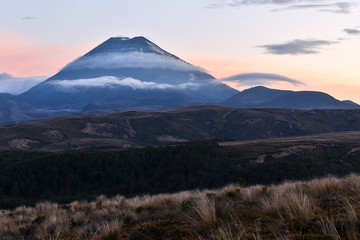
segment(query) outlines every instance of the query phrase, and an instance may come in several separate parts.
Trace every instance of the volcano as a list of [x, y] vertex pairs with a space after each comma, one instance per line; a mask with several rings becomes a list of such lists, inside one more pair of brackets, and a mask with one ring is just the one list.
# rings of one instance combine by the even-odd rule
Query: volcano
[[224, 84], [219, 82], [202, 68], [192, 65], [169, 53], [144, 37], [125, 38], [121, 36], [109, 39], [86, 54], [65, 66], [61, 71], [28, 91], [18, 96], [18, 100], [29, 103], [36, 107], [49, 110], [77, 112], [82, 111], [114, 111], [134, 109], [163, 110], [174, 107], [201, 104], [218, 104], [239, 92]]
[[55, 75], [18, 96], [2, 95], [3, 101], [0, 111], [0, 123], [31, 121], [63, 115], [75, 116], [90, 113], [108, 113], [132, 110], [163, 111], [179, 107], [198, 105], [220, 105], [241, 108], [273, 107], [288, 108], [335, 109], [360, 109], [358, 104], [348, 101], [340, 101], [325, 93], [306, 91], [297, 92], [256, 87], [239, 92], [211, 76], [207, 71], [200, 67], [195, 66], [164, 50], [149, 40], [143, 37], [126, 38], [122, 37], [115, 37], [109, 39], [82, 56], [67, 65]]

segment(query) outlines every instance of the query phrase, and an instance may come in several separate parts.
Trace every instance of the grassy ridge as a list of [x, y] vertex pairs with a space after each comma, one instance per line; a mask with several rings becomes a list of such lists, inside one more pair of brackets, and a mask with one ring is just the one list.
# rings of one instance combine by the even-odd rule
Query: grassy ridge
[[357, 240], [360, 236], [360, 177], [356, 175], [351, 175], [341, 179], [331, 177], [309, 181], [295, 182], [288, 182], [280, 185], [264, 186], [256, 186], [245, 188], [233, 185], [217, 190], [192, 191], [169, 194], [128, 198], [117, 196], [113, 198], [98, 197], [94, 202], [78, 201], [65, 205], [60, 205], [53, 203], [40, 203], [33, 207], [19, 207], [12, 211], [4, 210], [0, 212], [0, 236], [4, 239], [27, 239], [31, 240], [50, 239], [65, 240], [90, 239], [99, 240], [122, 239], [140, 240], [153, 239], [195, 239], [200, 240], [209, 239], [230, 240], [237, 239], [244, 240], [273, 239], [316, 240], [321, 239], [325, 240], [342, 239]]
[[109, 196], [120, 194], [126, 196], [132, 196], [140, 194], [151, 194], [182, 191], [191, 189], [218, 188], [230, 183], [265, 184], [279, 183], [285, 180], [297, 180], [323, 176], [330, 174], [341, 176], [354, 172], [360, 172], [360, 133], [341, 133], [336, 134], [323, 135], [286, 139], [262, 140], [234, 143], [221, 143], [222, 147], [213, 141], [196, 141], [175, 146], [155, 147], [122, 150], [110, 149], [99, 149], [63, 152], [59, 153], [12, 151], [0, 152], [0, 208], [12, 208], [23, 204], [32, 205], [39, 201], [51, 200], [60, 203], [65, 203], [76, 200], [89, 200], [103, 194]]
[[190, 107], [177, 109], [166, 112], [125, 112], [106, 115], [91, 115], [75, 118], [66, 117], [53, 119], [41, 122], [8, 126], [0, 128], [0, 150], [14, 149], [52, 151], [80, 149], [103, 146], [112, 146], [124, 148], [131, 146], [165, 145], [171, 143], [178, 143], [202, 139], [213, 139], [244, 140], [306, 135], [329, 132], [360, 131], [360, 110], [315, 110], [266, 108], [258, 109], [239, 109], [217, 106], [194, 106]]

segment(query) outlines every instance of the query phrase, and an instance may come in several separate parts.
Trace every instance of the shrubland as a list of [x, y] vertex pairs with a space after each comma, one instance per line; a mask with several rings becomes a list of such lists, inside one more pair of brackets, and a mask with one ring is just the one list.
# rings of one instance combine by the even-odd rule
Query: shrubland
[[13, 208], [23, 205], [34, 206], [37, 202], [50, 201], [62, 204], [78, 200], [85, 200], [90, 201], [101, 195], [112, 197], [119, 194], [129, 198], [134, 196], [148, 194], [172, 193], [195, 189], [216, 189], [232, 183], [238, 183], [249, 186], [259, 184], [267, 185], [280, 183], [287, 180], [303, 180], [329, 175], [340, 176], [360, 172], [360, 148], [359, 141], [349, 138], [349, 134], [344, 134], [344, 139], [337, 135], [331, 135], [327, 138], [306, 137], [286, 139], [261, 140], [233, 143], [220, 143], [210, 140], [197, 141], [171, 146], [122, 149], [98, 149], [71, 151], [56, 153], [50, 152], [8, 151], [0, 152], [0, 208], [6, 209]]

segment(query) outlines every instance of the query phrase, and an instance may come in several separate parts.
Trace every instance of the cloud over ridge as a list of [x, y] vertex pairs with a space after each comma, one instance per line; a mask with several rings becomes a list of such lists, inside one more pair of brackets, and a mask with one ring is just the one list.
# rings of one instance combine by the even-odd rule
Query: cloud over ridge
[[240, 86], [257, 85], [266, 85], [270, 83], [279, 82], [286, 82], [295, 85], [304, 85], [304, 83], [298, 80], [297, 80], [280, 75], [271, 73], [242, 73], [244, 74], [239, 74], [235, 75], [225, 78], [219, 79], [222, 81], [229, 81], [234, 82], [238, 85]]

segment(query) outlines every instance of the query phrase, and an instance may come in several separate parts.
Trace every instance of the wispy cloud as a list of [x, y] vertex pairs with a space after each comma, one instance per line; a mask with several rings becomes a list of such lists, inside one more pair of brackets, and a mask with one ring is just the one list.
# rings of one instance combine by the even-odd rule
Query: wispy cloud
[[357, 4], [350, 2], [338, 2], [331, 5], [327, 8], [319, 10], [320, 11], [324, 12], [328, 12], [338, 14], [347, 14], [351, 13], [351, 9]]
[[351, 29], [347, 28], [348, 29], [344, 29], [343, 31], [350, 35], [360, 35], [360, 30], [355, 28]]
[[220, 81], [224, 81], [235, 82], [237, 85], [242, 86], [267, 85], [270, 84], [277, 82], [284, 82], [289, 83], [295, 85], [304, 85], [304, 83], [298, 80], [297, 80], [280, 75], [276, 74], [268, 73], [242, 73], [244, 74], [239, 74], [225, 78], [219, 79]]
[[315, 9], [322, 12], [326, 12], [347, 14], [351, 12], [351, 9], [355, 7], [357, 3], [350, 1], [340, 1], [342, 2], [331, 0], [215, 0], [207, 6], [210, 8], [233, 7], [251, 6], [251, 5], [255, 6], [268, 5], [278, 6], [282, 6], [282, 8], [276, 8], [272, 11], [296, 10], [301, 9]]
[[86, 87], [112, 87], [116, 86], [129, 87], [135, 90], [138, 89], [162, 89], [160, 90], [169, 89], [179, 89], [196, 88], [200, 85], [190, 82], [188, 82], [176, 85], [170, 84], [150, 82], [141, 81], [136, 79], [130, 78], [119, 79], [119, 78], [111, 76], [105, 76], [103, 77], [86, 79], [66, 80], [53, 80], [45, 84], [54, 85], [58, 91], [68, 92], [72, 92], [77, 91], [81, 88]]
[[231, 6], [251, 5], [267, 5], [265, 4], [272, 5], [285, 5], [290, 4], [309, 3], [314, 3], [312, 4], [319, 3], [328, 2], [332, 0], [219, 0], [215, 2], [217, 2], [220, 4]]
[[98, 68], [107, 69], [133, 68], [154, 69], [165, 69], [185, 71], [192, 71], [205, 72], [207, 71], [199, 67], [194, 66], [185, 62], [184, 61], [167, 56], [156, 54], [151, 53], [135, 52], [130, 52], [128, 53], [115, 53], [97, 54], [89, 56], [82, 57], [67, 65], [64, 69], [68, 70], [77, 69], [94, 69]]
[[319, 11], [324, 12], [328, 12], [342, 14], [350, 14], [352, 7], [353, 9], [353, 5], [347, 2], [336, 2], [338, 3], [326, 4], [307, 4], [295, 5], [291, 5], [287, 7], [275, 9], [273, 9], [274, 12], [278, 11], [293, 10], [317, 9]]
[[257, 46], [258, 47], [266, 49], [267, 53], [271, 54], [282, 55], [287, 54], [292, 55], [311, 54], [315, 54], [320, 53], [321, 47], [326, 46], [328, 46], [339, 42], [336, 42], [323, 40], [309, 39], [305, 40], [298, 39], [279, 44], [273, 44]]
[[33, 20], [36, 18], [32, 16], [26, 16], [21, 19], [23, 20]]
[[323, 9], [331, 6], [333, 5], [327, 4], [303, 4], [299, 5], [291, 5], [287, 7], [275, 9], [271, 10], [274, 11], [279, 11], [290, 10], [307, 9], [321, 8]]
[[47, 79], [47, 77], [46, 76], [42, 76], [22, 77], [15, 77], [11, 75], [6, 73], [2, 73], [1, 75], [0, 73], [0, 93], [7, 93], [15, 95], [21, 94], [29, 89]]

